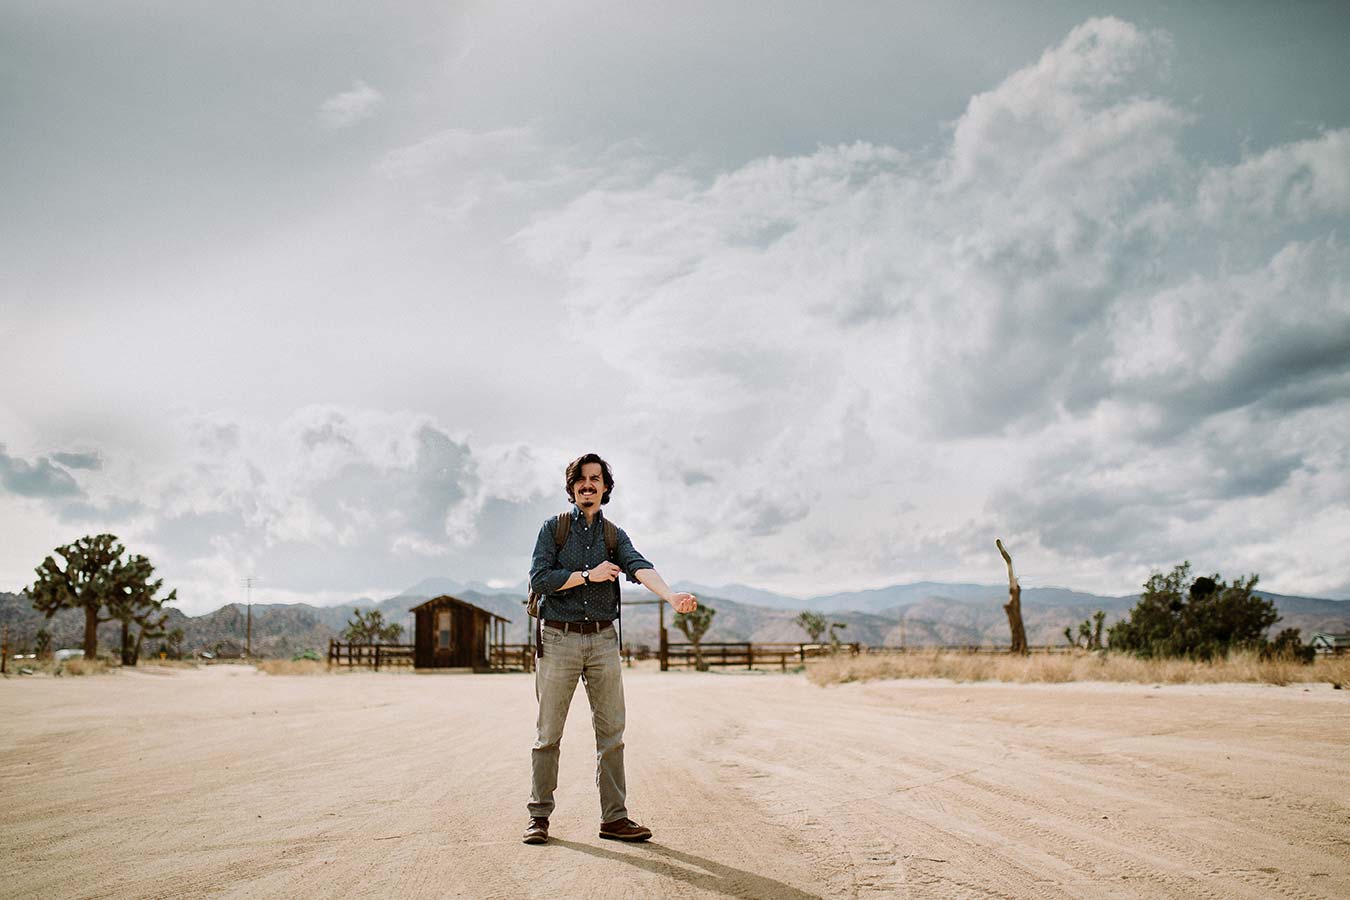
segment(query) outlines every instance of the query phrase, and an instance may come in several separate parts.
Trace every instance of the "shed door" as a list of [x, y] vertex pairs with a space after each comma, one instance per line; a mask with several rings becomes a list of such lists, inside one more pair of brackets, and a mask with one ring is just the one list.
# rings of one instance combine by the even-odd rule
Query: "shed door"
[[434, 656], [438, 663], [447, 663], [454, 653], [454, 632], [452, 611], [447, 608], [437, 609], [435, 615], [433, 637]]

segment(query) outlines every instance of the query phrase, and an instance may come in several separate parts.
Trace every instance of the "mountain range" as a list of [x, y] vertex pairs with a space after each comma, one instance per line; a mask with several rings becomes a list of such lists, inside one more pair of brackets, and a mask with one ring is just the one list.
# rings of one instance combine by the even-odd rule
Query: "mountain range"
[[[683, 582], [674, 586], [695, 593], [703, 604], [717, 610], [705, 641], [800, 642], [806, 635], [793, 619], [805, 609], [822, 613], [830, 624], [841, 623], [840, 639], [875, 646], [969, 645], [1007, 645], [1009, 628], [1002, 605], [1007, 599], [1007, 586], [926, 582], [800, 598], [739, 584], [716, 587]], [[403, 626], [406, 641], [414, 623], [410, 608], [433, 596], [447, 593], [511, 620], [507, 628], [508, 642], [525, 642], [528, 621], [523, 609], [524, 585], [505, 588], [435, 576], [381, 601], [363, 597], [339, 606], [319, 607], [306, 604], [254, 604], [251, 612], [254, 655], [280, 657], [308, 649], [324, 652], [330, 638], [338, 637], [355, 610], [380, 609], [386, 620]], [[1023, 588], [1023, 618], [1031, 645], [1062, 644], [1064, 627], [1075, 628], [1099, 609], [1107, 613], [1107, 625], [1124, 617], [1138, 600], [1138, 595], [1103, 596], [1061, 588]], [[55, 647], [81, 647], [84, 616], [68, 609], [46, 622], [21, 595], [0, 593], [0, 624], [9, 625], [10, 649], [30, 647], [39, 628], [47, 627]], [[244, 644], [247, 612], [242, 604], [229, 604], [205, 615], [191, 616], [170, 608], [168, 629], [182, 628], [187, 650]], [[1350, 601], [1290, 596], [1257, 591], [1273, 601], [1282, 618], [1275, 628], [1299, 627], [1306, 641], [1315, 631], [1350, 632]], [[658, 605], [647, 591], [629, 588], [625, 593], [622, 626], [626, 645], [658, 645]], [[99, 627], [99, 647], [112, 650], [119, 637], [118, 623], [105, 623]], [[665, 619], [673, 640], [682, 640], [668, 610]], [[157, 642], [144, 651], [155, 653]]]

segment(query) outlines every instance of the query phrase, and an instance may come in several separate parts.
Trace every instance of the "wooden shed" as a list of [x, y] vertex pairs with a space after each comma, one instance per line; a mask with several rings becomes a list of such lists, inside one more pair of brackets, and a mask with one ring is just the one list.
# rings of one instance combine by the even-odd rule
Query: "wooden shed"
[[411, 609], [415, 616], [414, 667], [420, 669], [470, 668], [476, 671], [491, 670], [498, 655], [493, 651], [504, 643], [506, 625], [511, 620], [449, 595], [440, 595]]

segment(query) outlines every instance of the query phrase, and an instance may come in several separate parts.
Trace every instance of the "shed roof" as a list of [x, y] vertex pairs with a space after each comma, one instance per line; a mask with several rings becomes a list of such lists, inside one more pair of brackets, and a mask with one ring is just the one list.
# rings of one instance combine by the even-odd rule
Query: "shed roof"
[[1340, 633], [1318, 632], [1313, 635], [1312, 640], [1314, 642], [1321, 639], [1331, 646], [1336, 647], [1350, 647], [1350, 633]]
[[448, 605], [464, 607], [480, 612], [494, 619], [510, 623], [510, 619], [499, 615], [491, 611], [455, 597], [445, 594], [430, 599], [410, 609], [411, 612]]

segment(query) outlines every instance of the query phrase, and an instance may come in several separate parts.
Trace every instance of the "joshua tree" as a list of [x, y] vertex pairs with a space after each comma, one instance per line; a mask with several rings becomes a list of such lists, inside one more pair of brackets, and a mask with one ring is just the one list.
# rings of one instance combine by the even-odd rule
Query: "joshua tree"
[[846, 623], [835, 622], [830, 624], [829, 636], [831, 647], [831, 653], [838, 653], [841, 646], [841, 642], [837, 632], [841, 629], [845, 629], [847, 627]]
[[355, 609], [352, 617], [342, 635], [351, 643], [372, 644], [380, 644], [386, 641], [395, 641], [402, 634], [402, 626], [396, 623], [384, 623], [382, 611], [376, 610], [363, 614], [359, 609]]
[[169, 653], [176, 659], [182, 659], [183, 646], [185, 635], [182, 628], [175, 628], [167, 633], [167, 638]]
[[1089, 650], [1099, 650], [1103, 648], [1102, 639], [1102, 633], [1105, 616], [1105, 611], [1097, 610], [1090, 620], [1085, 620], [1078, 625], [1076, 638], [1071, 627], [1065, 627], [1064, 632], [1066, 640], [1071, 646], [1080, 647]]
[[828, 627], [825, 618], [820, 614], [809, 611], [803, 611], [794, 619], [794, 623], [803, 629], [809, 637], [811, 643], [818, 643]]
[[706, 670], [701, 651], [701, 640], [710, 627], [715, 612], [713, 608], [701, 604], [691, 613], [676, 613], [674, 623], [694, 647], [696, 669], [700, 671]]
[[65, 565], [58, 564], [53, 556], [48, 556], [36, 570], [37, 580], [24, 591], [36, 609], [49, 619], [62, 609], [83, 609], [85, 617], [84, 657], [91, 660], [97, 656], [97, 627], [100, 622], [118, 620], [123, 623], [122, 657], [124, 664], [135, 659], [129, 635], [130, 624], [137, 624], [141, 631], [134, 648], [138, 651], [142, 638], [157, 636], [164, 623], [163, 603], [176, 599], [176, 590], [162, 598], [155, 597], [163, 582], [149, 580], [154, 570], [148, 559], [140, 555], [123, 560], [125, 548], [113, 534], [84, 537], [72, 544], [56, 548], [55, 555], [61, 557]]
[[45, 659], [51, 655], [51, 635], [45, 627], [40, 629], [36, 632], [35, 639], [35, 653], [38, 658]]
[[[164, 637], [168, 614], [163, 609], [163, 603], [176, 599], [176, 589], [161, 599], [154, 596], [164, 584], [162, 579], [149, 581], [155, 569], [146, 557], [137, 554], [124, 563], [114, 565], [114, 579], [116, 586], [113, 599], [109, 604], [111, 617], [121, 622], [121, 660], [123, 665], [136, 665], [143, 642], [147, 638], [156, 639]], [[129, 631], [134, 623], [138, 627], [134, 642]]]

